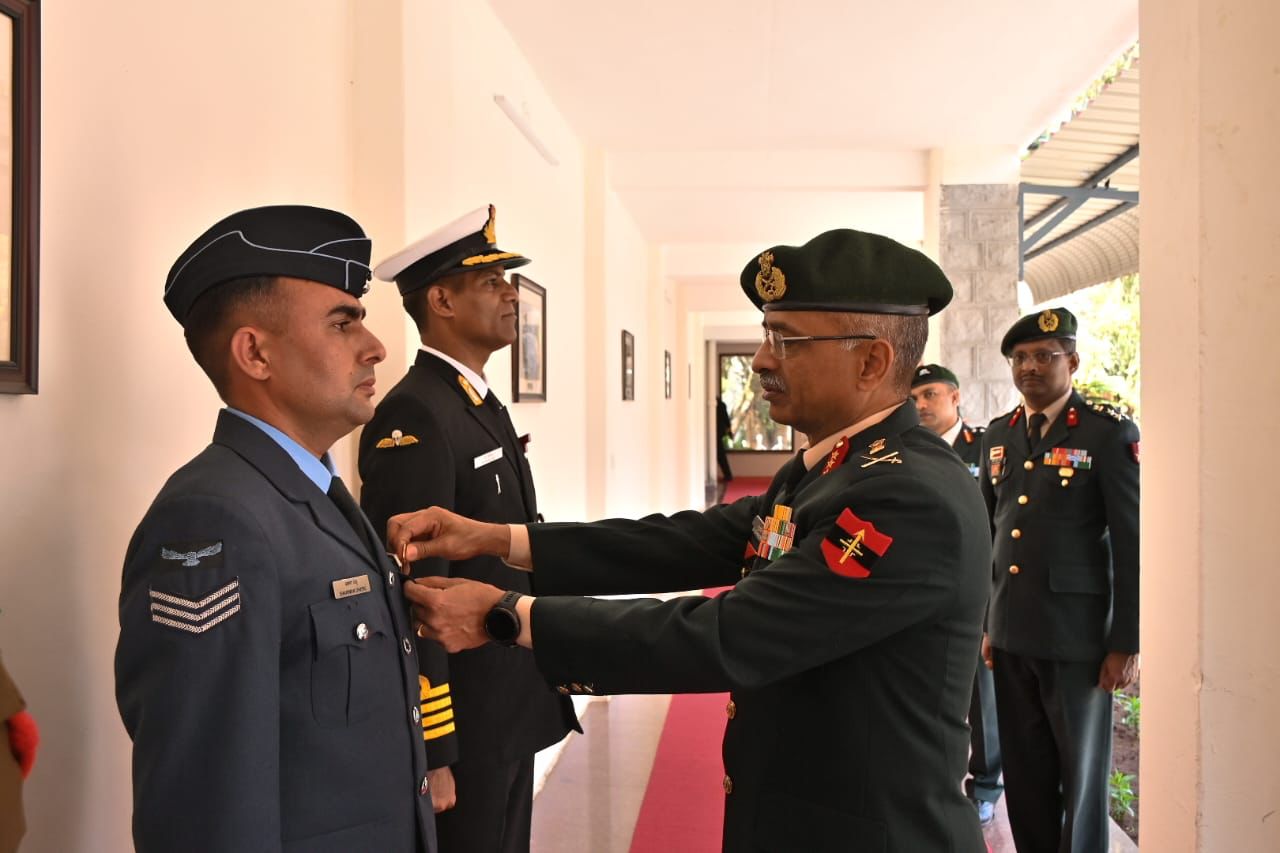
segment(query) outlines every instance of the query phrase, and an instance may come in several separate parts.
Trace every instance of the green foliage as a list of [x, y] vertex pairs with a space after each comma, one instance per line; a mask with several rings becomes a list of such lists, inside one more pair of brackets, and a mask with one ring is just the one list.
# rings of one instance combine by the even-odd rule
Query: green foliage
[[1119, 821], [1126, 817], [1134, 817], [1137, 797], [1132, 787], [1134, 775], [1121, 772], [1120, 770], [1112, 770], [1109, 779], [1109, 807], [1111, 816]]
[[1120, 723], [1137, 733], [1140, 727], [1141, 709], [1141, 697], [1129, 695], [1118, 690], [1114, 692], [1114, 697], [1120, 713]]
[[763, 398], [759, 378], [751, 369], [752, 355], [720, 355], [720, 392], [730, 415], [731, 433], [728, 444], [729, 450], [792, 450], [793, 438], [790, 428], [775, 422], [768, 416], [769, 405]]

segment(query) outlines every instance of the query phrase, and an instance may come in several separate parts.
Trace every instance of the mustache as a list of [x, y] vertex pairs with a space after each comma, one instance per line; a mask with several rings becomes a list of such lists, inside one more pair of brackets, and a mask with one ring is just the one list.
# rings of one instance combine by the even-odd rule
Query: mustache
[[786, 382], [780, 377], [775, 374], [766, 372], [760, 375], [760, 384], [763, 389], [772, 392], [786, 392]]

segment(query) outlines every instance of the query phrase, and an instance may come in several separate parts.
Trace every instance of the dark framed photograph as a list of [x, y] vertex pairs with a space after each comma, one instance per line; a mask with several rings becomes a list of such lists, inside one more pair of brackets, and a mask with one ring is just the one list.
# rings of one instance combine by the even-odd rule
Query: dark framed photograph
[[666, 399], [671, 399], [673, 388], [672, 363], [670, 351], [664, 351], [664, 395]]
[[634, 400], [635, 358], [635, 351], [634, 336], [624, 329], [621, 336], [622, 346], [622, 400]]
[[0, 161], [0, 237], [0, 393], [29, 394], [37, 393], [38, 267], [39, 83], [39, 5], [33, 0], [0, 0], [0, 90], [6, 102], [0, 109], [0, 135], [11, 141], [11, 148]]
[[546, 401], [546, 289], [524, 276], [514, 273], [512, 280], [518, 294], [517, 338], [511, 348], [512, 360], [512, 402]]

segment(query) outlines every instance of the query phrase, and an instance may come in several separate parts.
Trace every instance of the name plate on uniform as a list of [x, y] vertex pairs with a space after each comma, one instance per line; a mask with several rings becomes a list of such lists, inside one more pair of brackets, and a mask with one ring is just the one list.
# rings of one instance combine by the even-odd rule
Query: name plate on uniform
[[474, 462], [474, 468], [478, 469], [497, 460], [501, 459], [503, 452], [503, 448], [499, 447], [488, 452], [475, 457]]
[[370, 579], [366, 574], [333, 581], [332, 586], [334, 598], [341, 599], [370, 592], [371, 588]]

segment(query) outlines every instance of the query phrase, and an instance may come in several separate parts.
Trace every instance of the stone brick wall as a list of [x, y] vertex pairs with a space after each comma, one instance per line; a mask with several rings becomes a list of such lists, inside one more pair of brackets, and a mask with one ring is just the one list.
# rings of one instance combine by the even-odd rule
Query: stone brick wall
[[956, 290], [954, 299], [941, 316], [941, 363], [955, 372], [961, 383], [963, 417], [971, 424], [985, 425], [991, 418], [1014, 407], [1019, 399], [1011, 381], [1009, 368], [999, 351], [1000, 338], [1019, 315], [1017, 301], [1018, 253], [1019, 246], [1017, 186], [1012, 184], [972, 184], [968, 185], [944, 185], [941, 190], [939, 242], [941, 265]]

